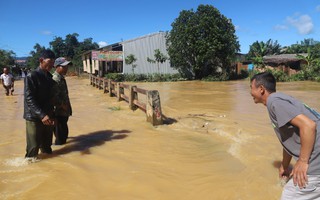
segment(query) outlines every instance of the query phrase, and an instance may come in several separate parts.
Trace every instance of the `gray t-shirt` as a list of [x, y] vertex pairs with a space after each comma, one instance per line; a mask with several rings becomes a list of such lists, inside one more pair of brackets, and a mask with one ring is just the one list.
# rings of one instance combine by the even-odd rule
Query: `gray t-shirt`
[[291, 124], [290, 125], [290, 121], [295, 117], [301, 114], [305, 115], [317, 123], [316, 138], [314, 147], [309, 160], [309, 168], [307, 174], [310, 175], [320, 175], [320, 118], [315, 115], [312, 111], [301, 102], [294, 98], [288, 95], [281, 93], [277, 92], [270, 95], [267, 100], [267, 107], [272, 124], [274, 128], [276, 134], [284, 149], [296, 160], [299, 158], [301, 145], [299, 129]]

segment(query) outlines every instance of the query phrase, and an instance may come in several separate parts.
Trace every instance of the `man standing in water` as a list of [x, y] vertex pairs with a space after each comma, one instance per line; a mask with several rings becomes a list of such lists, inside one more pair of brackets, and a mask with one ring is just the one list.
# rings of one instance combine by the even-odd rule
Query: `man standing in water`
[[[279, 169], [279, 178], [290, 178], [284, 187], [281, 199], [285, 200], [314, 199], [320, 199], [320, 116], [315, 111], [291, 96], [282, 93], [276, 92], [276, 82], [274, 76], [270, 73], [265, 72], [254, 75], [251, 79], [251, 94], [255, 103], [261, 103], [266, 106], [275, 132], [279, 140], [283, 147], [283, 156], [282, 163]], [[292, 157], [296, 160], [296, 162], [292, 170], [289, 169], [290, 162]]]
[[12, 74], [10, 72], [9, 74], [9, 69], [8, 67], [4, 67], [3, 70], [3, 74], [1, 74], [0, 78], [3, 86], [6, 92], [6, 96], [9, 96], [9, 91], [11, 95], [13, 95], [14, 89], [14, 78]]
[[56, 122], [54, 132], [56, 138], [55, 143], [55, 145], [60, 145], [65, 144], [68, 137], [68, 132], [69, 132], [67, 123], [69, 118], [72, 114], [72, 110], [70, 100], [69, 98], [67, 85], [66, 81], [64, 77], [66, 74], [68, 70], [68, 66], [72, 64], [71, 61], [67, 61], [64, 57], [60, 57], [55, 60], [54, 65], [56, 69], [54, 73], [53, 74], [53, 80], [57, 83], [54, 85], [55, 101], [55, 112]]
[[36, 158], [40, 149], [42, 153], [46, 153], [50, 154], [52, 153], [51, 144], [52, 146], [53, 127], [54, 123], [53, 114], [54, 110], [53, 103], [53, 94], [52, 89], [54, 82], [50, 73], [54, 63], [55, 55], [51, 50], [44, 50], [41, 55], [39, 59], [40, 63], [39, 67], [27, 75], [24, 82], [24, 114], [23, 116], [26, 121], [26, 140], [27, 144], [26, 149], [26, 158]]

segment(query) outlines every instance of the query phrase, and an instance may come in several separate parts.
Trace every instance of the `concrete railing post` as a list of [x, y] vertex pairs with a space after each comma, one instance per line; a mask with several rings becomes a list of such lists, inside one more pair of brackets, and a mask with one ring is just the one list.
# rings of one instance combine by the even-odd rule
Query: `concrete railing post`
[[103, 93], [107, 92], [106, 91], [106, 81], [107, 80], [103, 79]]
[[137, 107], [134, 103], [135, 98], [137, 101], [138, 99], [138, 97], [136, 92], [134, 91], [137, 86], [131, 86], [130, 84], [129, 89], [129, 108], [132, 110], [136, 110], [137, 108]]
[[123, 92], [123, 88], [120, 87], [120, 83], [118, 81], [117, 86], [117, 100], [120, 101], [121, 101], [121, 94], [125, 93]]
[[112, 97], [112, 90], [111, 81], [109, 78], [108, 82], [109, 96]]
[[161, 107], [160, 100], [160, 96], [158, 91], [156, 90], [152, 90], [147, 92], [147, 102], [146, 107], [147, 121], [151, 123], [153, 125], [161, 125], [163, 124]]

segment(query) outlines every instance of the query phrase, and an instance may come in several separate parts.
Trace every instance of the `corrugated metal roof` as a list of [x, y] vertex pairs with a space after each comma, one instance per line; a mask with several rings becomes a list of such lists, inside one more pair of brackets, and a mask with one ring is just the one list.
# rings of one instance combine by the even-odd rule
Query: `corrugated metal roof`
[[164, 34], [165, 36], [166, 32], [160, 31], [161, 32], [152, 33], [142, 36], [132, 39], [126, 40], [119, 43], [122, 44], [123, 44], [131, 42], [138, 40], [140, 40], [148, 37], [152, 37], [156, 35], [163, 34]]
[[304, 53], [300, 53], [302, 54], [284, 54], [276, 55], [264, 56], [263, 59], [264, 62], [280, 63], [293, 62], [294, 62], [302, 60], [303, 59], [298, 58], [297, 55], [307, 56], [309, 54]]

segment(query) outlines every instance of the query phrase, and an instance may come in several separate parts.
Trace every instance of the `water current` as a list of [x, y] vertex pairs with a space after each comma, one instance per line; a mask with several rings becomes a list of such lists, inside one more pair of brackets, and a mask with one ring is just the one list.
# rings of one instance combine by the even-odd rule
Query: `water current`
[[[235, 200], [279, 199], [282, 189], [278, 176], [278, 167], [283, 152], [272, 129], [265, 106], [253, 104], [248, 80], [224, 82], [203, 82], [197, 81], [153, 83], [129, 83], [144, 89], [159, 91], [163, 114], [168, 118], [165, 125], [154, 127], [146, 121], [146, 115], [142, 110], [131, 111], [126, 102], [120, 101], [91, 86], [88, 79], [82, 79], [75, 77], [67, 77], [70, 96], [73, 107], [73, 115], [69, 120], [70, 136], [66, 145], [53, 146], [53, 155], [40, 155], [40, 160], [31, 164], [24, 160], [25, 146], [25, 122], [23, 118], [23, 80], [16, 81], [15, 95], [7, 97], [1, 87], [0, 92], [0, 199], [38, 200], [43, 199], [70, 199], [85, 200], [90, 199], [125, 200], [206, 200], [218, 199]], [[319, 111], [320, 84], [313, 82], [278, 83], [278, 90], [296, 97]], [[140, 96], [141, 101], [146, 97]]]

